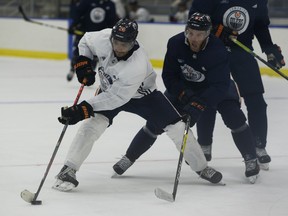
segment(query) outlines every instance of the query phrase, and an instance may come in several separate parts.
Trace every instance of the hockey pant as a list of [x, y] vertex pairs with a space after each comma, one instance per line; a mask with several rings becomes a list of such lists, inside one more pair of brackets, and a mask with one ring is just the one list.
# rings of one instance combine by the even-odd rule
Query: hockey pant
[[[206, 168], [207, 166], [207, 162], [200, 146], [195, 138], [190, 128], [188, 132], [186, 147], [184, 151], [184, 158], [188, 163], [190, 167], [193, 171], [200, 171]], [[181, 121], [180, 121], [173, 125], [169, 125], [163, 130], [166, 132], [168, 136], [174, 143], [179, 152], [180, 152], [183, 138], [183, 134], [185, 127], [185, 123]]]
[[80, 167], [91, 151], [94, 143], [104, 132], [108, 126], [109, 124], [109, 119], [104, 116], [100, 114], [95, 114], [95, 117], [92, 117], [82, 122], [82, 123], [76, 135], [73, 140], [69, 150], [64, 164], [78, 171]]

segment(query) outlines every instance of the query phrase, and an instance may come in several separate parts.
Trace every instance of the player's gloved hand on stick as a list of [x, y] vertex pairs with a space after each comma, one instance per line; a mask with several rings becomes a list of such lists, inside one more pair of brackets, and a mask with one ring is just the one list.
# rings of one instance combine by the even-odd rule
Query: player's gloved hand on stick
[[92, 68], [92, 60], [89, 58], [85, 56], [79, 56], [77, 59], [76, 63], [74, 66], [77, 76], [79, 82], [87, 86], [93, 85], [95, 81], [95, 77], [96, 73]]
[[178, 97], [179, 102], [183, 105], [184, 105], [188, 104], [191, 100], [192, 97], [195, 96], [195, 92], [193, 90], [189, 89], [186, 89], [182, 91]]
[[76, 30], [75, 26], [71, 25], [68, 29], [68, 33], [70, 34], [74, 34], [75, 29]]
[[220, 38], [224, 44], [224, 45], [229, 46], [233, 45], [234, 44], [231, 40], [230, 38], [232, 37], [236, 39], [237, 39], [238, 35], [238, 32], [233, 30], [228, 27], [222, 25], [218, 25], [214, 30], [216, 37]]
[[185, 113], [184, 116], [185, 119], [185, 114], [190, 116], [190, 127], [193, 127], [195, 124], [199, 119], [202, 113], [206, 108], [206, 106], [198, 100], [192, 100], [192, 101], [188, 103], [188, 104], [184, 106], [183, 111]]
[[279, 69], [285, 65], [284, 57], [283, 57], [281, 49], [278, 45], [275, 44], [265, 49], [265, 53], [267, 56], [267, 61], [276, 68]]
[[58, 121], [63, 124], [66, 124], [68, 120], [69, 121], [68, 123], [69, 125], [73, 125], [77, 123], [82, 120], [89, 118], [92, 116], [94, 117], [93, 107], [88, 103], [85, 101], [84, 101], [80, 103], [80, 104], [72, 106], [68, 108], [62, 107], [61, 110], [61, 117], [58, 118]]

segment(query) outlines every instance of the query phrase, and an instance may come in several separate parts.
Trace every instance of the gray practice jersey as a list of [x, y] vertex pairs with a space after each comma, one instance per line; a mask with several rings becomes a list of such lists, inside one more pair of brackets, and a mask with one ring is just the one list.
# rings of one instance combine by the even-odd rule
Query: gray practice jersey
[[98, 67], [98, 73], [100, 80], [100, 85], [102, 93], [86, 101], [93, 107], [94, 111], [112, 110], [123, 105], [133, 98], [135, 99], [143, 97], [156, 89], [156, 74], [144, 50], [141, 46], [136, 50], [133, 53], [127, 60], [122, 60], [118, 61], [114, 54], [110, 40], [111, 30], [110, 28], [95, 32], [89, 32], [84, 35], [80, 41], [79, 46], [79, 54], [87, 57], [93, 60], [93, 56], [97, 56], [99, 60]]

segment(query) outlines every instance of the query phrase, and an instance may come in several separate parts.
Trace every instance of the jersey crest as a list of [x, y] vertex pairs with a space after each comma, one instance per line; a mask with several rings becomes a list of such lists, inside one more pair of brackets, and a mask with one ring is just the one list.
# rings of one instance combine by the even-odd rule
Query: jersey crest
[[182, 66], [180, 66], [182, 71], [182, 73], [184, 77], [187, 81], [197, 82], [201, 82], [205, 79], [205, 75], [202, 73], [196, 70], [190, 66], [186, 64]]
[[245, 32], [248, 26], [250, 21], [250, 17], [248, 12], [245, 8], [237, 6], [229, 8], [224, 14], [223, 17], [223, 24], [233, 30], [238, 31], [239, 34]]
[[104, 67], [99, 67], [98, 72], [100, 80], [101, 86], [101, 90], [104, 91], [108, 90], [112, 85], [113, 83], [113, 78], [109, 75], [104, 72]]
[[93, 9], [90, 13], [90, 18], [93, 23], [100, 23], [104, 21], [106, 12], [105, 11], [104, 9], [100, 7], [97, 7]]

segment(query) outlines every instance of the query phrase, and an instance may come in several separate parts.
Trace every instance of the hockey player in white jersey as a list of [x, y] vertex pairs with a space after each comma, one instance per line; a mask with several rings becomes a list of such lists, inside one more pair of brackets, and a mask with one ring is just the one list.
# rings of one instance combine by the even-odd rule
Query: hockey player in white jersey
[[[76, 173], [90, 152], [95, 141], [101, 136], [108, 126], [112, 124], [113, 119], [119, 112], [124, 111], [136, 114], [147, 120], [145, 129], [149, 134], [149, 125], [158, 128], [160, 133], [164, 130], [175, 144], [178, 150], [180, 150], [185, 124], [176, 110], [162, 93], [156, 89], [156, 75], [148, 58], [145, 52], [136, 40], [138, 32], [138, 26], [136, 22], [126, 19], [122, 19], [111, 29], [106, 29], [96, 32], [89, 32], [84, 35], [79, 44], [79, 49], [80, 55], [75, 66], [78, 81], [88, 86], [95, 82], [95, 74], [97, 73], [92, 70], [91, 63], [93, 56], [97, 56], [99, 60], [100, 93], [94, 96], [90, 99], [79, 104], [68, 108], [62, 108], [59, 120], [63, 125], [67, 123], [72, 125], [82, 120], [84, 120], [72, 142], [65, 161], [64, 166], [56, 177], [56, 182], [52, 188], [62, 191], [68, 191], [78, 186], [78, 182], [76, 178]], [[222, 177], [221, 173], [208, 166], [202, 150], [193, 135], [190, 129], [184, 155], [184, 159], [189, 163], [192, 170], [198, 173], [200, 177], [213, 183], [217, 183], [221, 181]]]

